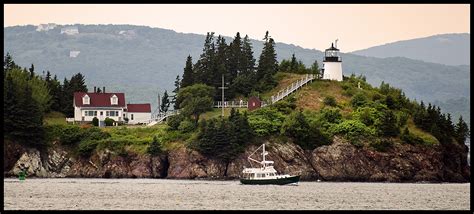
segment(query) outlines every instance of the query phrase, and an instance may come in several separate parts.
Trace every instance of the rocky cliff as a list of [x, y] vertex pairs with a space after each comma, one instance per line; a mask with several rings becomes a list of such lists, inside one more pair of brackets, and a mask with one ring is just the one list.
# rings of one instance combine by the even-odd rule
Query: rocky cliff
[[[322, 146], [315, 149], [306, 151], [294, 143], [285, 143], [265, 142], [269, 153], [267, 159], [275, 161], [275, 168], [279, 173], [302, 174], [301, 180], [343, 181], [392, 182], [468, 182], [470, 178], [470, 171], [466, 161], [467, 155], [467, 146], [453, 144], [428, 147], [403, 144], [396, 144], [386, 152], [377, 151], [369, 147], [358, 148], [347, 142], [336, 137], [331, 145]], [[28, 168], [28, 176], [33, 177], [73, 177], [96, 178], [164, 178], [187, 179], [234, 179], [238, 178], [244, 166], [249, 166], [247, 158], [259, 145], [248, 146], [244, 152], [232, 161], [227, 163], [203, 156], [198, 152], [183, 147], [159, 156], [142, 155], [130, 153], [125, 156], [116, 154], [108, 150], [97, 151], [90, 157], [77, 157], [57, 143], [44, 151], [31, 148], [26, 148], [10, 142], [4, 142], [4, 176], [13, 176], [17, 175], [22, 164]]]

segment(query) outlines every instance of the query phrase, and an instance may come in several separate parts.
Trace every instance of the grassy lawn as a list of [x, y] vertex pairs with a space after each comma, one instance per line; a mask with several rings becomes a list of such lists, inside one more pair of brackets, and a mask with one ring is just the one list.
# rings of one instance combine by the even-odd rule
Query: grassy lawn
[[45, 124], [49, 125], [60, 124], [67, 124], [65, 115], [59, 112], [50, 112], [45, 115], [43, 120]]
[[[215, 108], [211, 111], [209, 111], [200, 115], [200, 120], [205, 119], [207, 120], [213, 118], [217, 118], [221, 116], [222, 114], [222, 109], [220, 108]], [[229, 117], [231, 109], [232, 108], [224, 108], [224, 117]], [[242, 112], [249, 110], [246, 108], [236, 108], [240, 113], [244, 113]]]
[[[431, 145], [439, 144], [439, 142], [434, 136], [429, 133], [426, 132], [415, 126], [414, 122], [412, 118], [409, 118], [407, 122], [409, 132], [421, 138], [426, 144]], [[404, 128], [400, 130], [402, 130], [405, 128], [403, 127]]]

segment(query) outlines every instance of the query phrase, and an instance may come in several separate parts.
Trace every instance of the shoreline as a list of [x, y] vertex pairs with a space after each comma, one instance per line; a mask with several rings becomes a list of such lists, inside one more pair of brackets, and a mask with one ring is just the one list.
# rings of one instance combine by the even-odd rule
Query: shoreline
[[[49, 179], [60, 180], [62, 179], [67, 180], [79, 179], [80, 180], [91, 180], [95, 179], [102, 180], [155, 180], [184, 181], [214, 181], [218, 182], [227, 181], [233, 181], [241, 183], [239, 179], [212, 179], [198, 178], [194, 179], [176, 178], [97, 178], [85, 177], [81, 178], [75, 177], [66, 177], [62, 178], [56, 177], [55, 178], [33, 177], [27, 178], [23, 182], [30, 180], [45, 180]], [[470, 184], [470, 182], [432, 182], [426, 181], [412, 182], [406, 181], [408, 182], [385, 182], [363, 181], [328, 181], [306, 180], [300, 180], [299, 183], [358, 183], [365, 184], [363, 183], [370, 184]], [[9, 180], [13, 181], [14, 180], [21, 182], [17, 177], [4, 177], [4, 181]]]

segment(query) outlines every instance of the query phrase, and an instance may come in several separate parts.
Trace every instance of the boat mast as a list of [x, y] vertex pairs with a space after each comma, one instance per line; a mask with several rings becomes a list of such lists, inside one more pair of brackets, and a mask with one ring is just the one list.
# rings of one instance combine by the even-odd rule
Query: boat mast
[[263, 154], [262, 152], [263, 158], [263, 163], [264, 169], [266, 167], [265, 160], [265, 144], [263, 144]]

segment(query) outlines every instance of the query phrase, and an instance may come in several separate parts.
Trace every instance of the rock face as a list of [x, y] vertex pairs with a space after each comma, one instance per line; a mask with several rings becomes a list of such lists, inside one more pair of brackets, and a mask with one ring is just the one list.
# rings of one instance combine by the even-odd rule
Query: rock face
[[338, 181], [387, 181], [392, 182], [415, 181], [431, 181], [435, 182], [444, 180], [443, 175], [443, 164], [441, 160], [442, 153], [436, 148], [429, 149], [410, 145], [396, 145], [387, 152], [380, 152], [367, 148], [358, 149], [349, 143], [336, 138], [332, 145], [319, 147], [312, 152], [311, 157], [311, 161], [312, 165], [319, 174], [323, 180]]
[[194, 151], [184, 148], [180, 148], [176, 150], [169, 153], [168, 159], [169, 161], [168, 178], [188, 179], [199, 178], [214, 178], [219, 179], [224, 177], [226, 173], [226, 164], [215, 160], [209, 159], [200, 154], [196, 151]]
[[[455, 144], [431, 146], [432, 147], [395, 144], [387, 152], [380, 152], [368, 147], [358, 148], [339, 138], [335, 137], [331, 145], [322, 146], [310, 151], [306, 151], [294, 143], [283, 143], [265, 142], [268, 160], [274, 161], [274, 167], [279, 173], [288, 174], [300, 174], [302, 180], [348, 181], [391, 182], [416, 182], [420, 181], [437, 182], [468, 182], [470, 178], [470, 172], [467, 163], [467, 146]], [[121, 156], [107, 149], [94, 153], [89, 157], [80, 157], [74, 158], [67, 149], [55, 144], [45, 151], [29, 148], [5, 141], [4, 166], [4, 176], [17, 176], [22, 166], [28, 167], [27, 174], [31, 177], [70, 177], [93, 178], [145, 178], [206, 179], [235, 179], [239, 177], [244, 167], [250, 167], [250, 162], [246, 159], [261, 145], [249, 145], [244, 152], [229, 163], [208, 158], [193, 150], [183, 147], [159, 156], [153, 156], [130, 153], [125, 156]], [[253, 157], [259, 160], [261, 154], [255, 153]], [[252, 163], [254, 167], [259, 165]]]
[[95, 153], [89, 158], [82, 157], [72, 165], [67, 177], [77, 177], [100, 178], [161, 178], [166, 177], [167, 160], [165, 155], [157, 156], [130, 154], [125, 157], [117, 155], [107, 149], [96, 153]]

